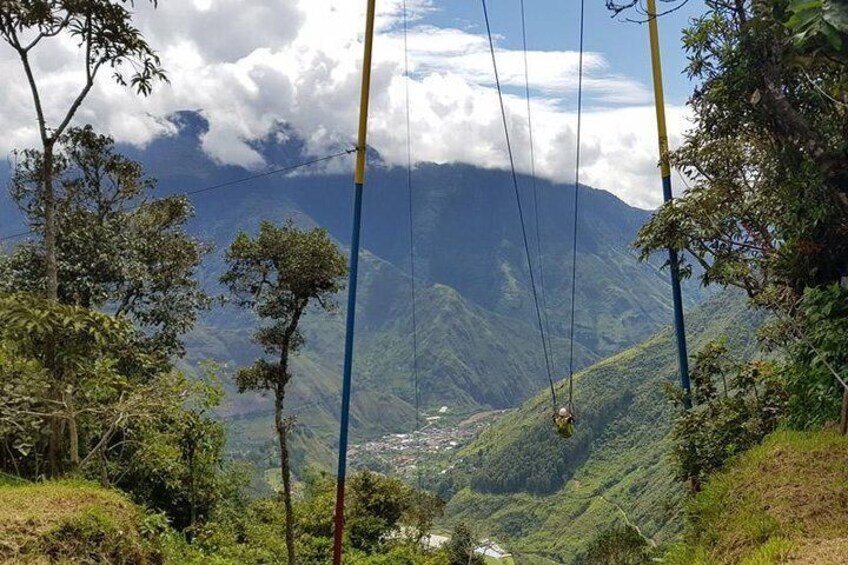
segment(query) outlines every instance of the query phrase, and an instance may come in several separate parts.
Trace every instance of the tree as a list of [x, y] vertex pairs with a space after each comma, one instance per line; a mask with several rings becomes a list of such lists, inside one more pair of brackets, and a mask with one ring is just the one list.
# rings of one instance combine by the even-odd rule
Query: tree
[[291, 478], [287, 440], [294, 421], [283, 416], [286, 388], [291, 378], [288, 356], [303, 346], [304, 340], [299, 330], [300, 320], [313, 302], [326, 311], [336, 307], [331, 299], [342, 287], [342, 280], [347, 270], [345, 259], [323, 229], [301, 230], [289, 221], [280, 227], [263, 220], [257, 237], [253, 238], [241, 231], [226, 252], [227, 272], [219, 279], [227, 287], [239, 306], [253, 310], [261, 320], [267, 322], [256, 331], [254, 338], [274, 360], [260, 359], [250, 367], [238, 370], [236, 381], [239, 391], [270, 391], [274, 394], [275, 426], [279, 441], [283, 494], [286, 516], [286, 541], [289, 563], [295, 564], [294, 523], [291, 496]]
[[[646, 255], [669, 246], [685, 252], [703, 268], [703, 282], [742, 287], [752, 298], [773, 307], [782, 307], [781, 300], [795, 301], [807, 286], [826, 285], [838, 280], [848, 266], [848, 240], [843, 236], [848, 224], [848, 108], [845, 87], [848, 82], [848, 66], [825, 57], [812, 59], [791, 41], [790, 31], [783, 25], [788, 2], [759, 0], [751, 2], [706, 2], [710, 10], [684, 31], [684, 45], [689, 53], [688, 75], [700, 83], [689, 103], [694, 115], [694, 126], [679, 149], [672, 154], [672, 163], [686, 172], [693, 184], [681, 197], [664, 206], [642, 230], [638, 242]], [[691, 273], [691, 267], [684, 265], [684, 274]]]
[[[41, 156], [38, 169], [33, 171], [32, 181], [38, 186], [39, 199], [43, 208], [41, 230], [43, 238], [43, 290], [48, 298], [55, 300], [59, 297], [59, 269], [57, 255], [57, 243], [61, 236], [57, 224], [54, 180], [56, 175], [55, 148], [95, 83], [96, 77], [103, 68], [110, 68], [115, 81], [123, 85], [130, 84], [141, 95], [149, 95], [156, 80], [167, 80], [159, 59], [138, 29], [132, 26], [132, 15], [125, 0], [115, 2], [103, 0], [37, 0], [25, 2], [0, 2], [0, 36], [18, 55], [31, 92], [41, 144]], [[66, 37], [77, 43], [84, 52], [84, 81], [75, 97], [68, 107], [60, 110], [54, 126], [47, 122], [49, 109], [43, 106], [41, 90], [30, 59], [39, 45], [52, 39], [58, 42], [60, 37]], [[55, 471], [58, 429], [53, 429], [52, 461]], [[48, 350], [55, 345], [46, 343]], [[158, 0], [151, 0], [155, 7]]]
[[[61, 304], [38, 295], [18, 293], [0, 298], [0, 447], [0, 470], [33, 480], [44, 475], [43, 453], [56, 445], [60, 449], [55, 474], [67, 471], [86, 478], [99, 478], [103, 486], [119, 486], [145, 505], [167, 513], [174, 525], [182, 529], [206, 520], [217, 505], [240, 487], [223, 466], [224, 427], [210, 412], [224, 396], [221, 387], [201, 379], [190, 379], [174, 371], [161, 372], [158, 360], [139, 347], [131, 324], [126, 320], [78, 306]], [[60, 441], [53, 444], [51, 430], [60, 429]], [[45, 348], [46, 343], [59, 344], [53, 348]]]
[[[730, 2], [708, 0], [706, 14], [694, 20], [682, 39], [689, 56], [688, 75], [699, 83], [689, 102], [694, 122], [681, 147], [671, 155], [671, 163], [683, 171], [691, 184], [682, 196], [662, 206], [640, 232], [637, 242], [645, 256], [669, 247], [682, 253], [682, 275], [690, 276], [696, 263], [703, 283], [744, 288], [754, 307], [766, 307], [793, 326], [804, 326], [803, 296], [808, 289], [822, 289], [838, 283], [848, 272], [848, 128], [848, 25], [844, 4], [834, 0], [741, 0]], [[802, 336], [791, 330], [773, 342], [797, 359], [796, 367], [804, 366], [801, 349], [810, 350]], [[818, 408], [825, 411], [833, 402], [822, 398]], [[827, 394], [841, 395], [838, 389], [830, 385]]]
[[596, 537], [589, 546], [585, 558], [580, 562], [586, 565], [642, 565], [652, 563], [651, 546], [635, 527], [627, 524], [608, 529]]
[[[53, 154], [55, 227], [62, 236], [57, 243], [55, 252], [58, 269], [57, 297], [60, 302], [88, 308], [106, 308], [132, 321], [144, 334], [139, 336], [150, 353], [156, 353], [165, 364], [172, 355], [182, 353], [180, 336], [193, 326], [199, 310], [207, 306], [209, 300], [197, 281], [196, 272], [209, 246], [187, 234], [185, 228], [193, 210], [186, 198], [175, 196], [150, 199], [156, 181], [144, 175], [143, 166], [115, 152], [113, 138], [95, 133], [90, 126], [81, 128], [70, 128], [58, 140]], [[46, 252], [46, 208], [41, 183], [44, 152], [26, 149], [20, 155], [11, 184], [11, 194], [40, 239], [17, 246], [10, 257], [0, 260], [0, 288], [6, 291], [43, 292], [47, 282], [42, 266]]]
[[[673, 454], [677, 469], [678, 478], [689, 482], [693, 490], [697, 491], [701, 483], [710, 474], [722, 468], [728, 459], [760, 443], [766, 435], [775, 430], [780, 420], [786, 413], [787, 397], [783, 380], [775, 361], [738, 362], [729, 354], [726, 339], [722, 338], [708, 344], [695, 355], [692, 373], [693, 408], [681, 411], [675, 421], [672, 432]], [[682, 407], [683, 390], [669, 385], [670, 396]]]
[[842, 382], [848, 381], [848, 290], [836, 285], [821, 288], [807, 289], [797, 308], [800, 313], [797, 320], [784, 319], [771, 326], [772, 333], [786, 333], [781, 341], [788, 344], [785, 364], [783, 369], [787, 387], [791, 394], [791, 400], [788, 407], [788, 421], [795, 428], [810, 429], [841, 419], [840, 429], [843, 434], [848, 433], [848, 389], [843, 388]]
[[[36, 115], [43, 156], [39, 178], [44, 208], [44, 251], [46, 283], [45, 290], [48, 298], [56, 299], [58, 295], [58, 269], [56, 253], [58, 233], [55, 221], [54, 176], [54, 147], [67, 128], [93, 86], [99, 72], [105, 68], [111, 69], [114, 81], [122, 85], [132, 85], [140, 95], [149, 95], [156, 80], [167, 80], [159, 58], [138, 29], [132, 26], [132, 16], [126, 0], [113, 1], [101, 0], [34, 0], [25, 2], [5, 1], [0, 4], [0, 36], [18, 55], [29, 85]], [[85, 81], [71, 104], [59, 114], [60, 118], [55, 126], [48, 125], [47, 108], [43, 107], [41, 92], [31, 62], [32, 53], [43, 41], [66, 36], [84, 49], [84, 65]], [[155, 7], [159, 0], [150, 0]]]
[[470, 528], [464, 523], [459, 523], [455, 527], [450, 540], [446, 545], [446, 549], [450, 565], [483, 565], [484, 559], [475, 553], [477, 542]]
[[[106, 389], [122, 386], [122, 375], [115, 369], [119, 361], [116, 355], [117, 350], [129, 342], [130, 328], [121, 320], [77, 307], [62, 305], [27, 295], [19, 294], [4, 298], [0, 303], [0, 323], [3, 338], [21, 357], [32, 360], [48, 371], [54, 381], [49, 383], [48, 388], [51, 392], [47, 397], [35, 395], [31, 397], [39, 407], [34, 410], [30, 409], [25, 413], [51, 419], [62, 424], [67, 431], [68, 457], [72, 469], [77, 470], [81, 465], [80, 428], [80, 415], [92, 409], [89, 405], [97, 405], [97, 396], [110, 393]], [[12, 401], [14, 397], [3, 402], [6, 419], [15, 420], [18, 402]], [[56, 472], [57, 462], [51, 457], [52, 472]]]
[[827, 59], [839, 61], [848, 65], [848, 12], [848, 7], [843, 0], [790, 0], [787, 11], [789, 16], [784, 23], [793, 34], [792, 38], [801, 55], [827, 64]]
[[20, 462], [10, 461], [16, 470], [29, 469], [29, 478], [39, 477], [39, 454], [43, 449], [44, 428], [49, 426], [49, 456], [51, 473], [58, 474], [67, 466], [71, 471], [85, 473], [99, 467], [103, 476], [111, 441], [129, 425], [161, 414], [165, 405], [182, 402], [181, 391], [166, 386], [155, 359], [136, 346], [135, 331], [126, 320], [77, 306], [60, 304], [36, 295], [19, 293], [0, 297], [0, 341], [4, 355], [0, 367], [5, 395], [0, 403], [0, 421], [13, 424], [12, 433], [3, 438], [9, 454], [15, 457], [7, 447], [11, 444], [20, 455]]
[[224, 397], [223, 389], [214, 379], [207, 376], [190, 378], [170, 371], [156, 380], [161, 390], [158, 394], [164, 400], [153, 417], [137, 418], [126, 422], [109, 448], [115, 453], [112, 462], [114, 472], [110, 477], [112, 484], [128, 492], [148, 506], [167, 514], [174, 527], [193, 536], [199, 525], [207, 522], [221, 505], [237, 499], [249, 476], [241, 466], [224, 465], [226, 427], [213, 413]]

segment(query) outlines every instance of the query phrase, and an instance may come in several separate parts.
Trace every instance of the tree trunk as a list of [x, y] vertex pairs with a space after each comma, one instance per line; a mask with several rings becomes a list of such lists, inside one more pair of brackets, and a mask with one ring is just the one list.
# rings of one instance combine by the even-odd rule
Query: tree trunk
[[[54, 412], [49, 416], [50, 428], [50, 434], [48, 450], [49, 466], [49, 472], [51, 479], [60, 475], [62, 471], [61, 465], [62, 459], [62, 447], [64, 431], [64, 420], [59, 413]], [[60, 402], [63, 395], [60, 384], [61, 380], [61, 374], [57, 371], [52, 369], [55, 365], [55, 356], [53, 344], [48, 344], [49, 351], [48, 356], [49, 361], [47, 366], [51, 367], [53, 375], [53, 380], [48, 394], [51, 401]]]
[[79, 440], [79, 432], [76, 414], [74, 409], [72, 393], [63, 393], [65, 408], [67, 412], [66, 418], [68, 425], [69, 449], [69, 456], [71, 465], [71, 469], [74, 473], [79, 469], [80, 463]]
[[188, 458], [190, 483], [190, 513], [191, 537], [193, 537], [193, 531], [197, 521], [197, 505], [196, 501], [197, 495], [196, 491], [195, 468], [195, 463], [194, 450], [192, 447]]
[[697, 477], [690, 477], [689, 484], [690, 494], [693, 495], [700, 493], [701, 489], [701, 480]]
[[106, 450], [107, 442], [102, 442], [99, 448], [100, 468], [100, 479], [102, 488], [107, 488], [111, 485], [109, 484], [108, 471], [108, 462]]
[[[848, 435], [848, 389], [843, 389], [843, 399], [841, 416], [840, 429], [842, 435]], [[841, 277], [839, 285], [843, 288], [848, 288], [848, 275]]]
[[[45, 293], [48, 300], [58, 300], [58, 273], [56, 257], [55, 198], [53, 187], [53, 164], [54, 158], [53, 151], [54, 147], [52, 141], [43, 145], [42, 197], [44, 212], [45, 274], [46, 278]], [[61, 431], [60, 417], [53, 415], [50, 422], [49, 461], [50, 474], [53, 478], [60, 473], [60, 455]], [[59, 375], [53, 370], [53, 383], [59, 383]], [[47, 344], [50, 350], [51, 364], [54, 356], [52, 344]], [[59, 396], [54, 389], [51, 393], [51, 397], [57, 401]]]
[[275, 423], [279, 439], [281, 472], [283, 484], [283, 498], [285, 509], [285, 534], [287, 551], [288, 565], [296, 565], [294, 542], [294, 517], [292, 503], [292, 493], [289, 456], [287, 445], [287, 436], [289, 428], [282, 415], [285, 392], [285, 380], [277, 385], [275, 393]]
[[44, 240], [45, 250], [46, 298], [53, 300], [58, 300], [58, 272], [56, 250], [56, 237], [55, 198], [53, 183], [53, 173], [54, 151], [53, 142], [44, 145], [43, 162], [43, 192], [42, 199], [44, 207]]
[[50, 418], [50, 436], [48, 452], [49, 466], [49, 472], [51, 477], [55, 477], [59, 475], [60, 471], [59, 464], [60, 454], [59, 454], [61, 438], [60, 421], [59, 417], [53, 414]]

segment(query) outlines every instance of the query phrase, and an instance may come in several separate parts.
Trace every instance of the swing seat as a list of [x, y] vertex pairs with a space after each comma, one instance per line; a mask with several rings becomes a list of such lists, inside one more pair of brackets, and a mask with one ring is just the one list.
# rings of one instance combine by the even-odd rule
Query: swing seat
[[572, 437], [574, 433], [574, 428], [575, 420], [573, 414], [569, 411], [562, 409], [557, 413], [553, 417], [556, 429], [558, 434], [565, 439], [568, 439]]

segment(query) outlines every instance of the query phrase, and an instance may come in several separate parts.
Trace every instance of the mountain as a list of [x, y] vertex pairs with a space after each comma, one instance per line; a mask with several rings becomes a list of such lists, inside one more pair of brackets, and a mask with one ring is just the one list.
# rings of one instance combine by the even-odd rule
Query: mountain
[[[413, 171], [415, 258], [420, 378], [424, 411], [445, 405], [454, 413], [515, 406], [547, 384], [513, 189], [508, 172], [462, 165], [421, 163]], [[257, 173], [215, 162], [202, 151], [200, 140], [209, 127], [199, 112], [181, 112], [171, 118], [178, 132], [155, 140], [143, 148], [125, 147], [121, 150], [144, 164], [148, 173], [159, 180], [157, 195], [217, 187], [191, 197], [197, 213], [189, 229], [216, 247], [202, 267], [201, 278], [212, 292], [220, 291], [216, 281], [223, 269], [222, 251], [239, 230], [254, 231], [262, 219], [281, 221], [292, 217], [300, 226], [322, 225], [343, 248], [349, 244], [352, 197], [350, 176], [331, 168], [265, 176], [247, 182], [220, 186]], [[388, 167], [374, 154], [365, 191], [363, 230], [363, 255], [358, 306], [353, 408], [354, 441], [390, 431], [410, 430], [415, 420], [411, 374], [412, 358], [408, 205], [405, 169]], [[671, 320], [668, 277], [655, 264], [639, 262], [630, 244], [650, 213], [629, 206], [607, 192], [581, 186], [577, 269], [575, 362], [579, 368], [640, 342]], [[295, 360], [290, 406], [299, 414], [302, 439], [297, 458], [313, 456], [329, 464], [336, 435], [344, 310], [331, 314], [309, 313], [303, 323], [308, 346]], [[543, 273], [555, 376], [566, 368], [570, 296], [573, 187], [538, 180], [542, 263], [534, 265]], [[207, 313], [187, 339], [188, 354], [181, 366], [189, 369], [210, 358], [233, 367], [250, 363], [261, 353], [250, 341], [252, 316], [223, 306]], [[257, 396], [230, 394], [223, 416], [234, 419], [233, 449], [240, 453], [264, 453], [272, 449], [269, 402]], [[277, 133], [253, 144], [273, 169], [309, 160], [304, 144], [281, 128]], [[520, 176], [520, 193], [528, 218], [531, 249], [536, 249], [531, 178]], [[686, 302], [690, 307], [703, 298], [699, 288], [686, 288]], [[18, 226], [4, 226], [4, 234]]]
[[[546, 558], [558, 563], [577, 562], [590, 541], [621, 519], [622, 512], [648, 536], [658, 541], [667, 540], [682, 527], [681, 502], [684, 487], [673, 478], [669, 456], [671, 426], [676, 408], [667, 399], [663, 386], [677, 380], [676, 350], [673, 332], [668, 327], [637, 346], [599, 362], [574, 376], [574, 400], [578, 423], [574, 437], [564, 441], [554, 430], [548, 393], [541, 392], [485, 432], [456, 456], [455, 466], [440, 488], [445, 492], [456, 491], [447, 508], [449, 521], [468, 520], [507, 545], [514, 552]], [[751, 337], [763, 319], [747, 310], [742, 294], [725, 292], [710, 299], [687, 316], [690, 351], [696, 352], [710, 340], [726, 335], [733, 350], [749, 355], [757, 348]], [[565, 394], [566, 381], [558, 383], [560, 398]]]

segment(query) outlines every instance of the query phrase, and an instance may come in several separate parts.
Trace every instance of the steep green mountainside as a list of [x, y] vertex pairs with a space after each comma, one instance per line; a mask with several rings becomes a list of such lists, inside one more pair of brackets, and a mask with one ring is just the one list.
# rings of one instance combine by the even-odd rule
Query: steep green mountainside
[[[528, 325], [469, 303], [455, 290], [440, 284], [420, 288], [417, 317], [420, 325], [439, 329], [419, 335], [419, 375], [422, 406], [428, 411], [446, 405], [459, 414], [486, 408], [508, 408], [515, 405], [517, 395], [525, 398], [545, 385], [543, 360], [539, 350], [538, 334]], [[415, 421], [411, 374], [412, 343], [409, 331], [412, 306], [402, 299], [392, 303], [389, 293], [374, 288], [386, 284], [382, 279], [397, 277], [393, 287], [409, 285], [394, 268], [368, 254], [363, 257], [362, 295], [373, 298], [359, 303], [360, 317], [379, 327], [359, 333], [352, 411], [353, 440], [360, 441], [390, 431], [410, 431]], [[309, 347], [295, 357], [289, 408], [299, 419], [296, 459], [300, 462], [307, 454], [315, 462], [331, 465], [334, 455], [328, 448], [335, 442], [340, 391], [340, 378], [344, 319], [338, 314], [307, 318], [304, 327]], [[271, 400], [254, 395], [239, 395], [232, 391], [223, 410], [232, 420], [234, 447], [239, 455], [259, 463], [271, 459], [276, 441], [270, 421]], [[234, 365], [249, 364], [260, 352], [244, 329], [200, 327], [189, 336], [187, 367], [210, 358], [230, 361]], [[578, 344], [575, 352], [579, 365], [588, 365], [597, 357]], [[375, 321], [383, 313], [369, 315], [369, 307], [379, 311], [380, 305], [394, 311], [382, 325]], [[561, 351], [566, 348], [562, 339], [553, 342]]]
[[[505, 418], [460, 452], [444, 491], [460, 489], [448, 504], [449, 521], [465, 520], [476, 523], [516, 552], [532, 554], [559, 562], [573, 562], [593, 538], [620, 519], [620, 509], [648, 535], [662, 542], [678, 531], [681, 525], [680, 507], [682, 488], [673, 478], [669, 462], [669, 433], [675, 409], [664, 395], [664, 384], [677, 380], [676, 353], [672, 331], [667, 328], [640, 345], [595, 364], [575, 376], [574, 390], [578, 424], [575, 436], [567, 441], [556, 435], [552, 422], [549, 394], [542, 392]], [[691, 312], [687, 319], [689, 343], [692, 352], [721, 335], [727, 335], [733, 348], [752, 354], [755, 347], [750, 340], [760, 320], [745, 309], [743, 298], [735, 293], [722, 293]], [[566, 382], [558, 383], [559, 397], [564, 399]]]

